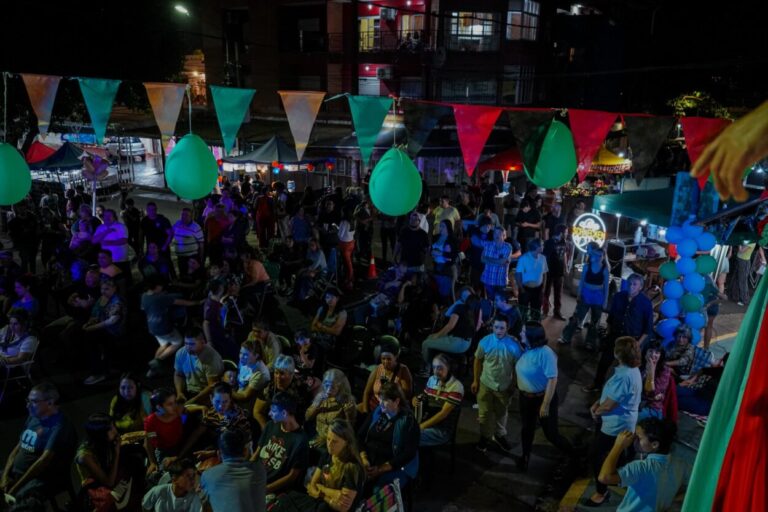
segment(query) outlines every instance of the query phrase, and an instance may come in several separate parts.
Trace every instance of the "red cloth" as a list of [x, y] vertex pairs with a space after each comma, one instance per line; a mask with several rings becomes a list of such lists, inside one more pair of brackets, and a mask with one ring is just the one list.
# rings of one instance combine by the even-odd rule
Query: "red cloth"
[[618, 114], [608, 112], [574, 109], [569, 109], [568, 114], [570, 127], [572, 133], [578, 161], [577, 171], [580, 182], [584, 181], [590, 169], [593, 158], [599, 150], [611, 127], [616, 120]]
[[459, 141], [462, 152], [467, 175], [471, 177], [478, 162], [486, 142], [502, 110], [502, 108], [471, 105], [461, 105], [457, 104], [453, 106]]
[[161, 450], [168, 451], [179, 446], [183, 437], [183, 426], [181, 418], [177, 416], [173, 421], [167, 423], [160, 420], [155, 412], [153, 413], [144, 420], [144, 428], [151, 445], [156, 448]]
[[676, 423], [678, 422], [678, 405], [676, 389], [677, 385], [674, 378], [670, 378], [665, 396], [663, 407], [664, 407], [664, 418]]
[[721, 468], [715, 497], [712, 508], [713, 511], [768, 511], [768, 373], [765, 368], [768, 364], [768, 310], [763, 317], [751, 364], [749, 375], [740, 406], [738, 415]]
[[[696, 162], [708, 144], [727, 126], [732, 122], [728, 120], [720, 118], [688, 117], [686, 116], [680, 118], [687, 149], [692, 166]], [[709, 177], [709, 171], [705, 174], [698, 178], [699, 188], [703, 189]]]

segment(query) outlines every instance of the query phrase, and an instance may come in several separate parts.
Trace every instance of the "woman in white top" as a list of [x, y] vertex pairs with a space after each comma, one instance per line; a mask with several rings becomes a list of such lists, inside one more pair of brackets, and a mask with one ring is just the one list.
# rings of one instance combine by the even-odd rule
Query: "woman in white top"
[[355, 247], [355, 234], [354, 225], [352, 222], [350, 212], [345, 210], [342, 214], [342, 220], [340, 221], [338, 235], [339, 240], [338, 247], [343, 259], [345, 269], [343, 287], [347, 289], [351, 289], [354, 282], [354, 273], [353, 254]]

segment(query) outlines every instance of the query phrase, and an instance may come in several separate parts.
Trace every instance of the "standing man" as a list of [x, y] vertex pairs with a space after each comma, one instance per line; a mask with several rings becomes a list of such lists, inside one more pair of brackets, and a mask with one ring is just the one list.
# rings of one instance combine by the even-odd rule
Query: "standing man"
[[565, 216], [562, 212], [562, 207], [560, 203], [553, 203], [549, 212], [543, 217], [544, 229], [544, 241], [549, 240], [553, 235], [556, 227], [561, 224], [565, 225]]
[[509, 401], [511, 397], [514, 368], [523, 351], [519, 343], [507, 334], [508, 325], [506, 317], [495, 317], [493, 323], [493, 332], [481, 339], [476, 350], [473, 371], [474, 375], [470, 390], [477, 395], [478, 409], [478, 419], [481, 430], [481, 437], [476, 449], [485, 453], [493, 440], [504, 452], [510, 452], [511, 446], [506, 438], [506, 427]]
[[485, 265], [480, 281], [484, 284], [488, 298], [493, 299], [496, 294], [504, 290], [508, 284], [509, 265], [512, 258], [520, 255], [519, 247], [516, 252], [512, 245], [506, 242], [506, 232], [502, 226], [496, 226], [493, 232], [493, 242], [483, 242], [484, 249], [481, 258], [482, 263]]
[[232, 511], [233, 512], [246, 511], [263, 512], [266, 508], [266, 472], [263, 464], [259, 460], [253, 461], [248, 459], [248, 446], [246, 438], [242, 432], [235, 430], [225, 430], [219, 435], [218, 450], [222, 463], [204, 471], [200, 478], [200, 488], [205, 510], [216, 512]]
[[69, 468], [74, 457], [77, 441], [76, 431], [71, 423], [59, 410], [58, 404], [59, 396], [57, 388], [49, 382], [42, 382], [31, 389], [26, 401], [29, 414], [19, 441], [12, 451], [7, 460], [0, 483], [0, 490], [18, 499], [31, 495], [40, 494], [49, 498], [68, 488], [70, 476], [69, 471], [62, 471], [62, 468]]
[[121, 210], [120, 217], [123, 223], [125, 224], [128, 231], [129, 239], [129, 244], [137, 255], [142, 254], [141, 233], [141, 227], [142, 213], [140, 209], [136, 207], [133, 198], [126, 198], [123, 202], [123, 206]]
[[410, 272], [424, 272], [424, 261], [428, 250], [430, 246], [428, 234], [420, 228], [420, 224], [421, 218], [418, 212], [412, 211], [409, 216], [409, 223], [400, 232], [394, 252], [394, 257], [395, 263], [404, 263]]
[[169, 220], [164, 216], [158, 213], [157, 205], [153, 202], [148, 202], [146, 206], [146, 215], [141, 221], [141, 247], [145, 252], [149, 243], [154, 242], [162, 254], [166, 256], [170, 256], [170, 244], [173, 238], [173, 230]]
[[368, 262], [372, 255], [373, 218], [370, 203], [370, 199], [366, 197], [362, 199], [361, 203], [356, 207], [353, 214], [355, 225], [356, 251], [359, 259]]
[[443, 170], [444, 184], [445, 189], [455, 189], [456, 185], [456, 179], [458, 172], [453, 162], [448, 162], [447, 167]]
[[520, 257], [516, 269], [515, 277], [518, 286], [520, 307], [526, 321], [539, 321], [541, 315], [543, 283], [549, 270], [546, 257], [542, 256], [542, 248], [540, 239], [535, 238], [528, 241], [527, 252]]
[[40, 224], [37, 216], [30, 208], [24, 200], [12, 207], [15, 215], [8, 223], [8, 231], [14, 247], [18, 250], [23, 273], [36, 273], [36, 262], [40, 241], [39, 235], [40, 229]]
[[563, 282], [566, 266], [565, 256], [566, 252], [566, 244], [564, 239], [566, 228], [565, 224], [556, 224], [552, 231], [544, 231], [552, 236], [546, 238], [544, 245], [543, 254], [546, 258], [548, 270], [546, 278], [542, 307], [544, 316], [547, 316], [549, 312], [549, 298], [551, 293], [553, 297], [553, 306], [554, 304], [553, 317], [564, 322], [566, 320], [561, 313], [561, 298]]
[[128, 285], [132, 284], [131, 268], [129, 258], [128, 230], [125, 225], [117, 221], [117, 215], [114, 209], [105, 209], [103, 216], [103, 224], [98, 227], [95, 232], [92, 239], [94, 244], [100, 244], [102, 249], [107, 250], [112, 254], [112, 261], [124, 274]]
[[438, 236], [439, 232], [439, 227], [442, 221], [446, 220], [450, 221], [454, 233], [461, 229], [461, 217], [458, 211], [455, 207], [451, 206], [449, 196], [444, 194], [440, 199], [440, 205], [434, 209], [433, 236]]
[[193, 219], [192, 211], [188, 208], [183, 208], [181, 214], [180, 220], [173, 225], [173, 237], [176, 243], [176, 249], [177, 263], [180, 276], [186, 276], [188, 272], [188, 262], [190, 258], [197, 258], [199, 262], [203, 262], [204, 250], [204, 236], [202, 228]]
[[518, 229], [518, 240], [521, 246], [527, 246], [528, 241], [534, 239], [538, 239], [542, 222], [540, 213], [535, 207], [534, 201], [527, 196], [522, 200], [516, 221]]
[[637, 340], [641, 350], [645, 347], [646, 342], [652, 334], [653, 326], [653, 305], [646, 295], [642, 293], [644, 282], [643, 277], [638, 274], [631, 274], [628, 278], [629, 289], [618, 293], [614, 296], [609, 313], [608, 320], [609, 331], [605, 342], [601, 344], [601, 355], [596, 372], [593, 384], [582, 389], [586, 392], [599, 391], [605, 382], [606, 375], [614, 360], [614, 347], [616, 339], [623, 336], [629, 336]]

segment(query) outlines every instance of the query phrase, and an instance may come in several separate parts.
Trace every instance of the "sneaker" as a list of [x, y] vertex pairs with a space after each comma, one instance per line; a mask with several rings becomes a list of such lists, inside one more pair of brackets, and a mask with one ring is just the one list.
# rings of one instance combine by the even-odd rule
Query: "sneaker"
[[104, 375], [91, 375], [84, 380], [83, 384], [87, 386], [94, 385], [104, 381], [107, 377]]
[[481, 437], [475, 448], [476, 448], [476, 450], [482, 453], [486, 453], [488, 449], [490, 444], [488, 439], [484, 437]]
[[512, 450], [512, 446], [509, 444], [508, 440], [504, 437], [495, 436], [494, 435], [493, 440], [499, 448], [500, 447], [502, 451], [506, 452], [510, 452]]

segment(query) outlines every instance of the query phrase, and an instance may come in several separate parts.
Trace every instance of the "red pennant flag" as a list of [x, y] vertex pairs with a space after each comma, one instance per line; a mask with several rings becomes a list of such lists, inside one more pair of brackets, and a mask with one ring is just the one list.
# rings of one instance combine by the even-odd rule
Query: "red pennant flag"
[[569, 121], [577, 156], [578, 165], [577, 170], [579, 182], [583, 182], [589, 172], [592, 161], [595, 155], [599, 150], [607, 134], [618, 116], [614, 113], [600, 111], [573, 109], [568, 109]]
[[[688, 152], [692, 165], [696, 162], [708, 144], [726, 127], [732, 122], [728, 120], [720, 118], [688, 117], [682, 117], [680, 120]], [[705, 174], [698, 178], [699, 188], [703, 189], [709, 177], [709, 171]]]
[[465, 169], [468, 176], [472, 176], [486, 142], [502, 110], [502, 108], [470, 105], [452, 105], [454, 112], [460, 145], [464, 159]]

